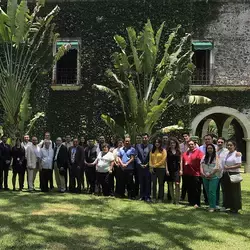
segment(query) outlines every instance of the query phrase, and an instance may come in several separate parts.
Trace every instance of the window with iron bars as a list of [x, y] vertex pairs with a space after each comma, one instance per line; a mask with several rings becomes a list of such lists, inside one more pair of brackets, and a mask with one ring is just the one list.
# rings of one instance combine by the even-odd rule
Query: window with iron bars
[[70, 44], [70, 48], [57, 62], [54, 68], [53, 73], [53, 84], [56, 85], [78, 85], [80, 80], [80, 66], [79, 57], [80, 41], [75, 39], [65, 39], [63, 40], [57, 41], [57, 42], [54, 48], [54, 51], [58, 51], [59, 47], [65, 45]]

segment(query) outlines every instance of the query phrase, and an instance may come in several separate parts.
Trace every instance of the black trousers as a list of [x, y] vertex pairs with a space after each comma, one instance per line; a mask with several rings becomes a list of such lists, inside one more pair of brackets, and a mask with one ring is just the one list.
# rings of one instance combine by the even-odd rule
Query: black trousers
[[43, 192], [48, 192], [49, 190], [48, 184], [49, 182], [52, 171], [52, 169], [42, 169], [40, 172], [40, 179], [41, 183], [40, 184], [42, 193]]
[[114, 181], [116, 173], [114, 172], [116, 172], [116, 168], [114, 168], [112, 172], [113, 173], [109, 173], [109, 191], [110, 195], [114, 195], [114, 184], [115, 182]]
[[3, 184], [4, 184], [4, 188], [8, 188], [8, 177], [9, 169], [9, 165], [3, 164], [1, 164], [0, 167], [0, 186], [1, 190], [3, 188]]
[[191, 206], [192, 205], [196, 205], [200, 206], [201, 194], [201, 183], [202, 185], [201, 177], [197, 176], [185, 176], [186, 182], [187, 191], [188, 195], [188, 200]]
[[152, 174], [152, 179], [153, 199], [156, 199], [157, 187], [157, 180], [158, 182], [158, 199], [163, 200], [164, 198], [164, 187], [165, 177], [166, 169], [164, 168], [154, 168], [154, 172]]
[[124, 170], [121, 167], [117, 166], [116, 169], [115, 174], [116, 182], [115, 191], [116, 195], [120, 196], [124, 196], [125, 194], [124, 195], [123, 182], [122, 184], [123, 180], [123, 176], [124, 172], [123, 174]]
[[105, 196], [109, 196], [110, 194], [109, 179], [109, 172], [104, 173], [96, 172], [96, 177], [97, 181], [101, 186], [103, 195]]
[[135, 165], [134, 174], [134, 195], [137, 196], [139, 195], [139, 188], [140, 184], [139, 179], [137, 167], [136, 163]]
[[135, 197], [134, 184], [134, 178], [133, 180], [134, 171], [133, 169], [129, 170], [127, 169], [125, 170], [120, 172], [121, 176], [121, 192], [123, 197], [125, 194], [125, 190], [127, 189], [128, 196], [129, 198], [133, 198]]
[[86, 167], [86, 175], [88, 182], [90, 186], [90, 193], [94, 193], [95, 192], [96, 176], [96, 171], [95, 166], [90, 166], [92, 167], [87, 166], [89, 167]]
[[53, 168], [50, 173], [49, 180], [50, 185], [50, 189], [53, 189], [54, 188], [53, 183]]
[[85, 176], [85, 167], [83, 167], [85, 166], [81, 167], [81, 174], [80, 172], [81, 178], [81, 184], [83, 190], [85, 187], [84, 174]]
[[187, 191], [187, 182], [186, 178], [187, 180], [186, 176], [182, 176], [182, 182], [181, 195], [181, 199], [184, 200], [185, 200], [186, 195]]
[[151, 174], [148, 168], [142, 168], [138, 166], [138, 170], [137, 168], [139, 180], [140, 186], [140, 198], [145, 199], [146, 199], [150, 198], [151, 192]]
[[[230, 179], [229, 174], [228, 172], [224, 172], [221, 181], [223, 189], [223, 204], [225, 208], [229, 208], [232, 210], [237, 211], [240, 209], [242, 209], [242, 204], [241, 187], [241, 183], [231, 183]], [[238, 172], [230, 172], [230, 175], [234, 175], [239, 173]]]
[[70, 179], [69, 191], [72, 192], [76, 192], [80, 193], [81, 191], [81, 168], [79, 168], [76, 166], [71, 166], [70, 171], [69, 169]]
[[16, 180], [16, 176], [18, 175], [19, 189], [23, 189], [24, 187], [24, 181], [25, 173], [25, 169], [22, 171], [13, 171], [12, 181], [13, 185], [13, 189], [15, 189]]

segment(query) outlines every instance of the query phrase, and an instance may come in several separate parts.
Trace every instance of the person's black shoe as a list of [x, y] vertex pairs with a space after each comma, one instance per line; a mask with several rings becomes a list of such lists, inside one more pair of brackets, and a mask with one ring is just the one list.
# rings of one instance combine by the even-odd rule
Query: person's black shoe
[[7, 187], [4, 188], [5, 191], [9, 191], [9, 188]]

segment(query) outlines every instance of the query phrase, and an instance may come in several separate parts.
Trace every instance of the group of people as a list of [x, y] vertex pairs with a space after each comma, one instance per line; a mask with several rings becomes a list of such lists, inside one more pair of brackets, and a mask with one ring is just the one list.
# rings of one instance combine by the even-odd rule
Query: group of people
[[93, 138], [86, 141], [84, 137], [72, 139], [68, 134], [63, 141], [59, 136], [53, 143], [50, 137], [50, 133], [46, 131], [44, 139], [39, 143], [37, 137], [32, 137], [31, 141], [27, 134], [22, 140], [18, 138], [13, 148], [7, 144], [7, 136], [2, 136], [0, 146], [0, 189], [8, 190], [8, 172], [11, 167], [13, 171], [12, 184], [16, 191], [16, 179], [18, 175], [19, 190], [24, 189], [25, 175], [27, 171], [28, 190], [32, 193], [35, 189], [34, 183], [38, 172], [41, 192], [46, 192], [54, 188], [53, 179], [54, 174], [58, 191], [63, 192], [81, 193], [83, 191], [92, 194], [97, 193], [106, 196], [128, 197], [130, 199], [139, 199], [148, 202], [163, 202], [164, 198], [165, 182], [168, 187], [167, 198], [177, 205], [181, 200], [185, 200], [187, 194], [189, 204], [196, 208], [201, 206], [201, 193], [203, 185], [204, 202], [210, 205], [208, 211], [212, 212], [219, 208], [220, 186], [222, 190], [222, 209], [236, 214], [241, 208], [241, 189], [240, 182], [232, 184], [230, 176], [239, 174], [241, 165], [241, 153], [237, 151], [235, 142], [229, 141], [225, 142], [225, 138], [218, 138], [217, 144], [213, 144], [213, 137], [209, 134], [204, 137], [204, 145], [198, 146], [198, 137], [190, 137], [189, 133], [182, 133], [183, 139], [181, 144], [177, 138], [165, 135], [154, 139], [151, 145], [149, 134], [137, 135], [135, 146], [131, 144], [131, 140], [128, 135], [123, 139], [112, 140], [107, 144], [104, 136], [100, 136], [97, 144]]

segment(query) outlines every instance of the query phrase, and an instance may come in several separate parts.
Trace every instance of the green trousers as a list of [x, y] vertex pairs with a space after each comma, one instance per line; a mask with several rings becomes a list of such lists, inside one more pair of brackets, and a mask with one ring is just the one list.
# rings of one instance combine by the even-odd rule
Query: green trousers
[[203, 178], [203, 183], [208, 197], [209, 205], [210, 208], [216, 208], [216, 193], [218, 185], [219, 179], [218, 177], [214, 177], [210, 179]]

